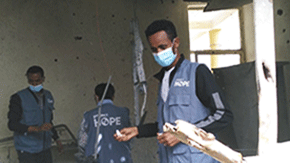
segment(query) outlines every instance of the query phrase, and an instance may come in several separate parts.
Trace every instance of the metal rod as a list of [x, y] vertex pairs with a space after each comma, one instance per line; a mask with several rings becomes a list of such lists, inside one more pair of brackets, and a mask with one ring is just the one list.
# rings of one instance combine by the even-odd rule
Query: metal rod
[[97, 155], [98, 151], [97, 152], [98, 145], [99, 131], [100, 133], [99, 129], [100, 131], [100, 124], [101, 112], [103, 101], [107, 92], [112, 76], [109, 76], [109, 78], [103, 94], [100, 102], [99, 103], [98, 108], [99, 108], [98, 112], [98, 116], [97, 131], [96, 139], [95, 148], [94, 159], [97, 159]]

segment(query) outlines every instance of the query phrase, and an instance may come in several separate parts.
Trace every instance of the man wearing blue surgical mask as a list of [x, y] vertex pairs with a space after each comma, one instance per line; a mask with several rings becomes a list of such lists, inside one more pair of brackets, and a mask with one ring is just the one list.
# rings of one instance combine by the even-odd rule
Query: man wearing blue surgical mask
[[29, 87], [22, 90], [18, 92], [11, 96], [10, 100], [8, 116], [8, 128], [14, 132], [14, 136], [15, 148], [17, 152], [19, 161], [21, 163], [52, 163], [52, 158], [50, 149], [51, 145], [51, 139], [53, 138], [57, 143], [58, 148], [59, 152], [63, 152], [63, 147], [60, 141], [56, 131], [53, 127], [52, 120], [53, 119], [54, 101], [50, 91], [43, 89], [43, 83], [45, 78], [43, 69], [38, 66], [32, 66], [27, 70], [26, 75], [29, 83]]
[[181, 142], [173, 135], [167, 132], [163, 132], [163, 127], [164, 123], [169, 123], [174, 124], [177, 119], [180, 119], [192, 123], [208, 132], [216, 133], [230, 124], [233, 120], [233, 116], [222, 94], [221, 90], [215, 81], [210, 71], [205, 65], [197, 63], [192, 63], [188, 60], [184, 58], [184, 55], [179, 53], [178, 49], [180, 42], [174, 25], [171, 21], [165, 20], [156, 20], [147, 27], [145, 33], [153, 54], [154, 60], [163, 68], [154, 77], [160, 81], [157, 102], [157, 112], [158, 114], [156, 123], [146, 124], [136, 127], [124, 128], [119, 132], [124, 136], [118, 137], [115, 133], [114, 138], [119, 141], [127, 141], [134, 137], [144, 137], [157, 136], [159, 149], [158, 151], [160, 163], [213, 163], [218, 161], [200, 151]]

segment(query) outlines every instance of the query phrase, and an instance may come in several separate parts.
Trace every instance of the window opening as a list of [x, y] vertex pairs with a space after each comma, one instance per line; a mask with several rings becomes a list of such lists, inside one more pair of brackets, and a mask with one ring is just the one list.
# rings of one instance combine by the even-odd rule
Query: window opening
[[238, 9], [219, 10], [219, 11], [204, 12], [203, 8], [194, 6], [189, 6], [188, 11], [189, 30], [190, 38], [190, 52], [191, 50], [190, 60], [193, 62], [197, 62], [206, 64], [210, 69], [214, 68], [231, 66], [233, 65], [240, 64], [243, 53], [241, 49], [241, 39], [239, 11]]

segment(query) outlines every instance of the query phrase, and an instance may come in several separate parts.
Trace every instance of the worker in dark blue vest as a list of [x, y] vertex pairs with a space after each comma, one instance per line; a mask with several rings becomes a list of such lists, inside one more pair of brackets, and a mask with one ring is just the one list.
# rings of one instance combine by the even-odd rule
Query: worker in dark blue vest
[[9, 121], [8, 124], [8, 128], [12, 131], [14, 131], [14, 141], [15, 147], [17, 151], [18, 157], [20, 163], [52, 163], [52, 157], [50, 149], [51, 148], [52, 138], [56, 141], [60, 153], [63, 151], [63, 147], [55, 129], [54, 129], [52, 121], [53, 117], [54, 104], [54, 100], [52, 94], [47, 90], [43, 89], [43, 83], [45, 78], [43, 69], [38, 66], [32, 66], [27, 70], [26, 75], [29, 83], [29, 87], [22, 90], [12, 95], [10, 99], [9, 109], [8, 116]]
[[[107, 92], [102, 103], [100, 103], [106, 86], [106, 82], [95, 86], [95, 98], [98, 105], [95, 109], [85, 112], [80, 128], [78, 138], [79, 151], [76, 155], [78, 162], [89, 163], [89, 162], [108, 163], [132, 163], [131, 154], [130, 142], [119, 142], [115, 140], [113, 136], [116, 131], [121, 129], [125, 127], [130, 127], [129, 109], [125, 107], [118, 107], [113, 104], [114, 94], [115, 91], [113, 85], [109, 84]], [[100, 127], [98, 138], [97, 147], [95, 148], [97, 136], [97, 132], [98, 122]], [[100, 120], [99, 122], [99, 110], [101, 108]], [[97, 159], [93, 158], [97, 152]]]
[[214, 80], [213, 76], [210, 71], [205, 65], [197, 63], [193, 63], [183, 57], [185, 56], [180, 53], [178, 49], [180, 42], [174, 25], [171, 21], [165, 20], [156, 20], [147, 27], [145, 33], [155, 60], [162, 68], [154, 77], [160, 82], [157, 100], [157, 112], [158, 114], [156, 123], [140, 125], [142, 126], [126, 128], [120, 131], [122, 137], [114, 135], [115, 139], [119, 141], [127, 141], [136, 136], [139, 138], [144, 137], [157, 136], [158, 144], [159, 148], [158, 152], [161, 163], [213, 163], [218, 161], [200, 151], [181, 142], [173, 135], [167, 132], [163, 132], [163, 127], [164, 123], [168, 123], [175, 124], [176, 120], [180, 119], [196, 125], [196, 126], [214, 134], [224, 128], [232, 122], [233, 116], [222, 94], [221, 90]]

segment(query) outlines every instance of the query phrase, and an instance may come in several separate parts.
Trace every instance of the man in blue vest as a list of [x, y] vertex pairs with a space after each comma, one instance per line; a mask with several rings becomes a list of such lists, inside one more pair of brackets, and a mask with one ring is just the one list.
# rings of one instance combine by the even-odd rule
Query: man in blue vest
[[[87, 163], [95, 162], [102, 163], [132, 163], [131, 154], [130, 142], [119, 142], [114, 139], [113, 134], [125, 127], [130, 127], [129, 109], [125, 107], [118, 107], [113, 104], [114, 96], [115, 91], [113, 85], [109, 84], [107, 92], [101, 105], [100, 102], [107, 84], [103, 83], [95, 86], [95, 99], [98, 104], [96, 108], [91, 110], [84, 113], [84, 117], [81, 124], [78, 137], [79, 152], [76, 155], [78, 162]], [[100, 128], [98, 138], [98, 142], [96, 142], [97, 134], [98, 122]], [[99, 119], [99, 110], [101, 107], [100, 122]], [[97, 152], [97, 159], [93, 158]], [[97, 148], [95, 148], [96, 143], [97, 143]]]
[[167, 20], [157, 20], [150, 24], [145, 31], [146, 36], [151, 48], [155, 61], [163, 68], [154, 76], [160, 81], [157, 103], [158, 111], [157, 122], [134, 127], [126, 128], [120, 131], [123, 136], [114, 135], [115, 139], [119, 141], [127, 141], [134, 137], [144, 137], [157, 136], [159, 148], [158, 152], [161, 163], [214, 163], [216, 160], [194, 148], [180, 142], [176, 137], [169, 133], [163, 133], [163, 126], [165, 122], [174, 124], [177, 119], [181, 119], [196, 125], [198, 127], [203, 129], [208, 132], [215, 133], [225, 127], [232, 122], [233, 118], [232, 114], [223, 96], [210, 71], [204, 64], [192, 63], [184, 58], [184, 55], [179, 53], [178, 49], [180, 42], [174, 24]]
[[14, 141], [15, 147], [17, 151], [18, 157], [20, 163], [52, 163], [52, 157], [50, 149], [51, 145], [52, 138], [56, 141], [58, 146], [59, 152], [62, 152], [63, 148], [56, 131], [53, 127], [52, 120], [53, 118], [54, 102], [53, 98], [51, 94], [48, 90], [43, 89], [43, 83], [45, 78], [43, 69], [38, 66], [32, 66], [27, 70], [26, 75], [29, 83], [29, 87], [22, 90], [12, 95], [10, 99], [9, 109], [8, 116], [9, 121], [8, 124], [8, 128], [12, 131], [14, 131]]

